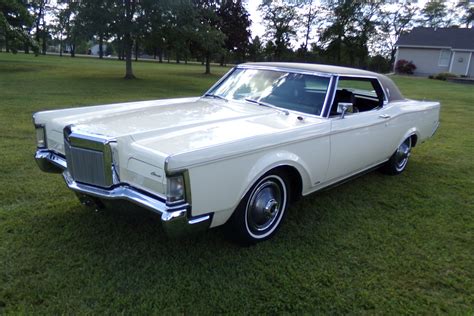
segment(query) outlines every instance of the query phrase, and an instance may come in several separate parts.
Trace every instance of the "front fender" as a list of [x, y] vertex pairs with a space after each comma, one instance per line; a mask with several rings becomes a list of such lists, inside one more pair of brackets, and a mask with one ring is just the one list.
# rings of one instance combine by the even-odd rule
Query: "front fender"
[[[297, 170], [302, 181], [303, 191], [305, 187], [310, 186], [311, 182], [309, 174], [309, 170], [306, 163], [297, 155], [288, 151], [282, 150], [276, 150], [264, 154], [256, 160], [249, 164], [250, 168], [243, 173], [234, 174], [235, 180], [240, 183], [234, 194], [231, 194], [232, 197], [230, 203], [225, 203], [220, 206], [227, 205], [224, 207], [216, 207], [218, 211], [214, 213], [213, 219], [211, 227], [215, 227], [226, 223], [238, 206], [240, 202], [257, 180], [269, 171], [278, 167], [289, 166]], [[214, 188], [214, 192], [221, 190], [219, 197], [223, 195], [229, 194], [229, 189], [223, 190], [220, 188]]]
[[258, 159], [247, 175], [245, 185], [240, 193], [240, 197], [239, 202], [244, 197], [256, 181], [269, 171], [279, 167], [286, 166], [292, 167], [297, 170], [302, 182], [302, 188], [308, 188], [311, 184], [311, 179], [309, 173], [309, 169], [306, 163], [297, 155], [291, 152], [282, 150], [271, 152]]

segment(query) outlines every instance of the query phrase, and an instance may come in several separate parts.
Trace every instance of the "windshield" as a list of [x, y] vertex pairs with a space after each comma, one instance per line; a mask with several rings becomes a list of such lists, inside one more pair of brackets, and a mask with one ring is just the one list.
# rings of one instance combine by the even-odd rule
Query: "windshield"
[[257, 69], [237, 68], [222, 82], [215, 88], [210, 93], [215, 96], [233, 100], [251, 101], [287, 109], [315, 115], [320, 115], [324, 104], [329, 84], [330, 78], [326, 77], [280, 71]]

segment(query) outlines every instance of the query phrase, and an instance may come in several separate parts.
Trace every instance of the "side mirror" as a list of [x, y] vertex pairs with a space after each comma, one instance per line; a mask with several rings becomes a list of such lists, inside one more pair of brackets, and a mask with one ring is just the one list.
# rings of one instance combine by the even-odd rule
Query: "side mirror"
[[338, 105], [338, 113], [341, 113], [341, 119], [344, 119], [346, 113], [353, 113], [353, 104], [351, 103], [346, 103], [340, 102]]

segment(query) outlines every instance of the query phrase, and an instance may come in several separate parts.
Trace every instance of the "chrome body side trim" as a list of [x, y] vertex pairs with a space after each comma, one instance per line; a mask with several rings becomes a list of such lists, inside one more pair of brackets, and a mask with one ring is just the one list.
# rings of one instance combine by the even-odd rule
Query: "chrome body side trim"
[[168, 236], [173, 237], [179, 236], [208, 229], [212, 220], [212, 214], [203, 215], [196, 217], [191, 217], [191, 205], [188, 203], [182, 203], [178, 205], [168, 205], [166, 201], [157, 196], [154, 196], [124, 183], [108, 188], [103, 188], [76, 182], [67, 169], [67, 163], [65, 158], [58, 154], [48, 150], [37, 150], [35, 157], [40, 169], [46, 172], [62, 173], [67, 186], [79, 195], [83, 195], [82, 201], [90, 197], [107, 200], [124, 200], [130, 202], [160, 215], [163, 227]]

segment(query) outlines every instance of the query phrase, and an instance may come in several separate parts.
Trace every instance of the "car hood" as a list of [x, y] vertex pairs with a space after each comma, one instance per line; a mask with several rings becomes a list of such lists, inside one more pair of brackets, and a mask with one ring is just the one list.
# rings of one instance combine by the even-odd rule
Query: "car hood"
[[224, 122], [266, 115], [269, 111], [260, 109], [250, 104], [245, 106], [235, 102], [226, 102], [222, 100], [196, 99], [188, 100], [181, 103], [165, 103], [157, 102], [157, 104], [142, 108], [123, 109], [103, 115], [98, 115], [94, 117], [85, 117], [79, 118], [73, 123], [78, 129], [88, 133], [114, 137], [130, 136], [137, 140], [141, 139], [150, 135], [166, 135], [177, 131], [206, 126], [213, 123]]
[[211, 148], [215, 148], [225, 144], [234, 150], [239, 147], [232, 144], [246, 144], [259, 136], [276, 134], [304, 127], [321, 119], [313, 117], [307, 117], [303, 120], [295, 114], [288, 115], [281, 111], [275, 109], [246, 102], [229, 101], [206, 98], [188, 98], [131, 103], [112, 106], [89, 107], [89, 111], [82, 113], [73, 112], [68, 115], [57, 117], [52, 120], [52, 134], [56, 133], [58, 146], [62, 146], [62, 130], [66, 125], [73, 124], [76, 132], [99, 136], [111, 139], [116, 139], [120, 146], [129, 153], [127, 160], [137, 153], [139, 159], [146, 161], [152, 157], [160, 157], [164, 159], [171, 156], [177, 156]]

